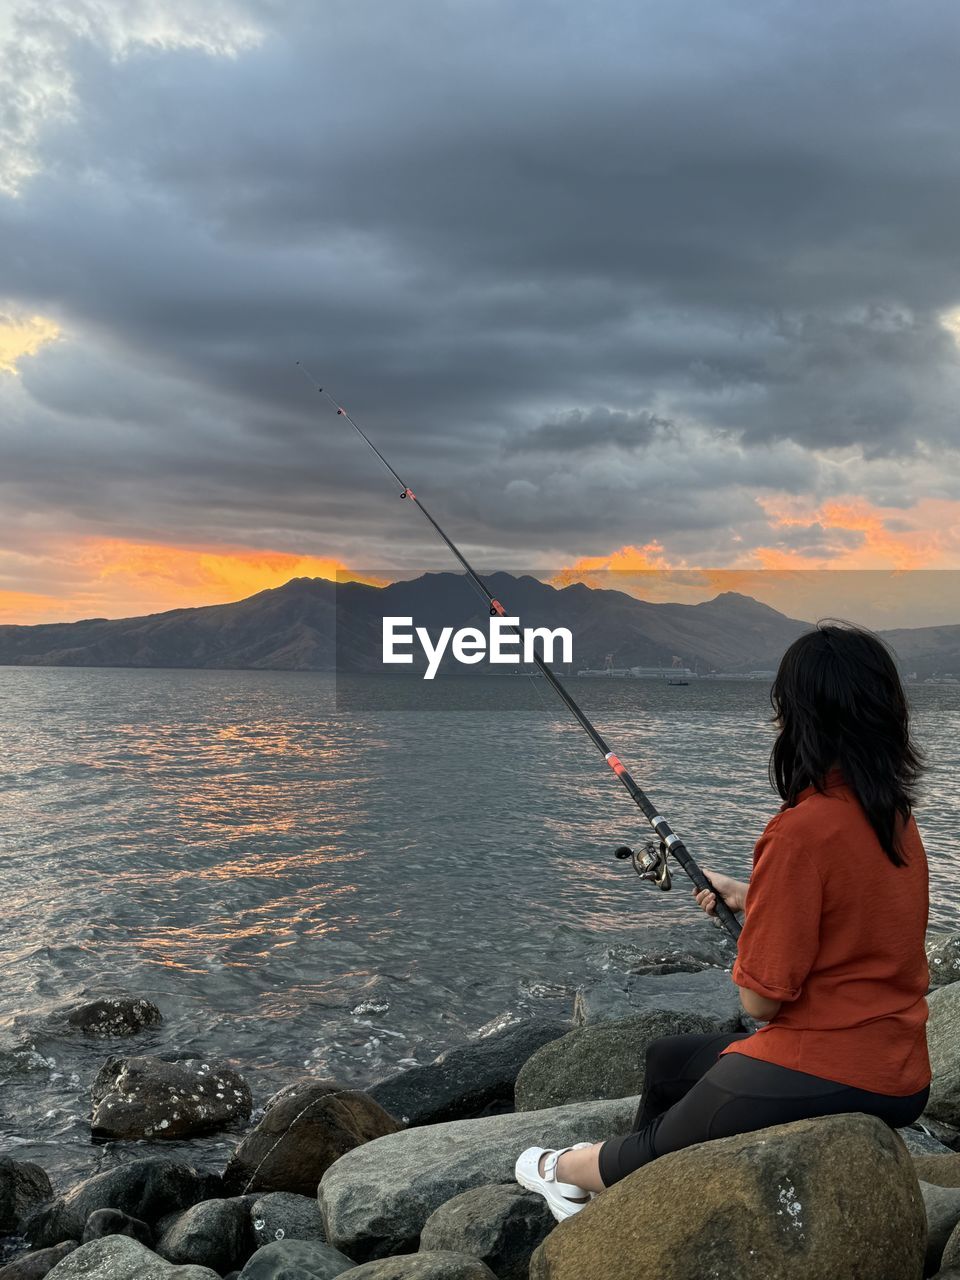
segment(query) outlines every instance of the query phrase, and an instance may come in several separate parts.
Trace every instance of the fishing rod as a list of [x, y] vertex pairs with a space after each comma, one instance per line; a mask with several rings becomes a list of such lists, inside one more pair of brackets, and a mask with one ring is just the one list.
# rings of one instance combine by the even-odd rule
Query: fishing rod
[[[672, 883], [668, 860], [671, 855], [693, 883], [697, 891], [708, 890], [715, 893], [717, 918], [735, 942], [741, 932], [741, 924], [690, 854], [683, 842], [635, 780], [549, 666], [534, 650], [532, 655], [534, 663], [584, 730], [648, 821], [659, 839], [659, 848], [649, 841], [641, 851], [623, 845], [614, 852], [618, 859], [630, 859], [639, 877], [654, 883], [663, 890], [669, 890]], [[463, 568], [468, 579], [484, 600], [492, 616], [507, 617], [507, 609], [493, 594], [462, 553], [345, 408], [335, 400], [301, 362], [297, 360], [297, 365], [311, 384], [355, 430], [361, 439], [376, 456], [400, 487], [400, 497], [411, 501]], [[519, 636], [519, 630], [511, 625], [508, 629]]]

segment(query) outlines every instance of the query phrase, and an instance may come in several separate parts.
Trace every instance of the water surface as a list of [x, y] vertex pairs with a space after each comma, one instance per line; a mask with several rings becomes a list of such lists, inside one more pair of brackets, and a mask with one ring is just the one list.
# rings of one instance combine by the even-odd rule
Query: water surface
[[[89, 1145], [89, 1087], [100, 1063], [110, 1052], [195, 1052], [206, 1060], [227, 1057], [247, 1075], [260, 1102], [281, 1084], [308, 1072], [361, 1086], [413, 1061], [425, 1061], [505, 1011], [568, 1013], [573, 990], [618, 942], [658, 939], [677, 944], [714, 927], [694, 910], [686, 880], [667, 894], [640, 882], [611, 852], [644, 836], [642, 819], [587, 739], [545, 687], [537, 711], [337, 712], [333, 677], [322, 674], [148, 670], [0, 668], [0, 888], [6, 906], [0, 996], [0, 1121], [5, 1149], [67, 1178], [91, 1171], [119, 1153]], [[765, 774], [772, 733], [764, 684], [718, 681], [673, 688], [653, 681], [573, 681], [575, 694], [702, 864], [746, 875], [754, 840], [776, 805]], [[912, 688], [917, 730], [932, 763], [918, 817], [931, 857], [931, 924], [957, 928], [957, 776], [960, 753], [960, 685]], [[60, 1027], [55, 1011], [79, 998], [117, 990], [151, 995], [165, 1013], [165, 1024], [134, 1041], [91, 1042]], [[177, 1147], [210, 1166], [220, 1165], [234, 1135]]]

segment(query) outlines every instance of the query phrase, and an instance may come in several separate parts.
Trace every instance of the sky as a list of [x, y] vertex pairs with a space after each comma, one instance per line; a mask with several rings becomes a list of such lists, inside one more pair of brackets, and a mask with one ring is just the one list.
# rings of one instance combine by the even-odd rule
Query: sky
[[[956, 74], [960, 11], [950, 2], [726, 0], [596, 0], [588, 6], [550, 0], [6, 0], [0, 21], [0, 623], [127, 615], [239, 598], [292, 577], [449, 567], [373, 458], [294, 366], [301, 359], [365, 428], [447, 529], [483, 567], [583, 571], [724, 569], [707, 584], [780, 582], [777, 604], [788, 603], [801, 570], [960, 570], [960, 78]], [[911, 620], [960, 620], [949, 573], [905, 594]], [[848, 601], [856, 576], [834, 576], [831, 600]]]

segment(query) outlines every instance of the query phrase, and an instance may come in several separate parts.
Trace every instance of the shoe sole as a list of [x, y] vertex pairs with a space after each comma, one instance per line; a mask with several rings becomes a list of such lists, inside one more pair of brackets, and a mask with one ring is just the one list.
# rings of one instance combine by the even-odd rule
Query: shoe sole
[[564, 1199], [563, 1204], [556, 1204], [553, 1199], [548, 1185], [541, 1179], [532, 1180], [515, 1168], [515, 1180], [524, 1188], [542, 1196], [555, 1219], [559, 1222], [563, 1221], [581, 1211], [589, 1201], [567, 1210], [566, 1206], [569, 1202]]

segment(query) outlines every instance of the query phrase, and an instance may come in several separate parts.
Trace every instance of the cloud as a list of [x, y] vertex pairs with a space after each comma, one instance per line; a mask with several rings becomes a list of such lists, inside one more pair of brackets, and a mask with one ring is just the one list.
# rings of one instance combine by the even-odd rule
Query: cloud
[[0, 192], [15, 196], [41, 168], [44, 136], [52, 126], [66, 126], [76, 121], [84, 106], [78, 99], [76, 64], [78, 53], [86, 44], [94, 47], [116, 64], [148, 50], [163, 52], [193, 50], [214, 57], [233, 57], [257, 44], [262, 34], [247, 18], [241, 6], [225, 0], [207, 0], [201, 5], [189, 0], [66, 0], [41, 5], [30, 0], [11, 0], [0, 14], [0, 54], [9, 74], [0, 85]]
[[60, 329], [54, 321], [41, 315], [28, 315], [6, 314], [0, 310], [0, 374], [17, 374], [18, 362], [25, 356], [35, 355], [43, 346], [56, 340], [60, 334]]
[[[0, 623], [64, 621], [80, 617], [137, 616], [169, 609], [236, 601], [265, 589], [279, 586], [295, 577], [321, 577], [333, 580], [372, 580], [361, 574], [353, 575], [338, 561], [239, 547], [199, 547], [132, 543], [114, 539], [88, 538], [63, 544], [49, 538], [30, 553], [0, 552]], [[32, 589], [22, 590], [10, 585], [29, 580]]]
[[624, 450], [631, 450], [650, 443], [656, 433], [668, 431], [671, 424], [646, 411], [626, 412], [598, 406], [588, 411], [577, 409], [570, 410], [540, 425], [518, 439], [512, 447], [517, 451], [576, 453], [610, 446]]
[[752, 555], [761, 566], [772, 569], [878, 569], [890, 567], [900, 570], [952, 568], [960, 557], [960, 502], [925, 498], [914, 504], [908, 520], [897, 510], [883, 509], [852, 495], [824, 502], [814, 509], [805, 500], [786, 501], [778, 497], [759, 498], [774, 531], [779, 535], [774, 545], [753, 548]]
[[0, 177], [0, 281], [10, 314], [47, 317], [62, 337], [15, 361], [20, 378], [0, 378], [4, 458], [0, 538], [12, 548], [75, 535], [143, 545], [237, 546], [374, 567], [443, 563], [426, 530], [410, 518], [371, 458], [314, 397], [292, 364], [304, 358], [369, 429], [397, 468], [479, 558], [524, 567], [607, 555], [611, 547], [661, 545], [669, 563], [739, 562], [755, 549], [841, 559], [876, 535], [823, 522], [785, 528], [763, 502], [803, 498], [812, 513], [845, 494], [904, 518], [924, 501], [953, 503], [958, 493], [960, 238], [954, 135], [960, 92], [952, 57], [960, 15], [943, 0], [917, 7], [852, 3], [828, 14], [806, 5], [603, 3], [583, 10], [545, 0], [518, 7], [501, 0], [407, 0], [377, 9], [337, 0], [319, 9], [303, 0], [74, 0], [10, 8], [0, 39], [16, 60], [0, 94], [7, 168]]

